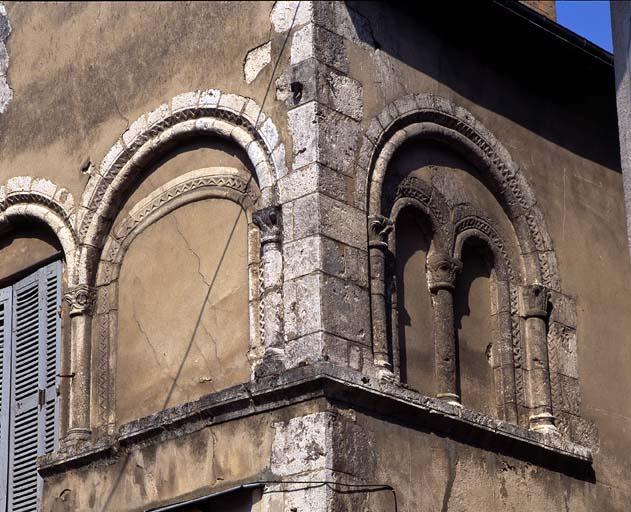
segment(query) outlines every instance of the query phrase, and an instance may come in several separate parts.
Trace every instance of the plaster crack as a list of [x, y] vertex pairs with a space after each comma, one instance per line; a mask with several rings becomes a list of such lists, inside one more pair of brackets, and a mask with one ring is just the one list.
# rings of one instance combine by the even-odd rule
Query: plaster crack
[[173, 215], [172, 217], [174, 221], [174, 223], [176, 230], [193, 256], [197, 259], [197, 272], [201, 279], [205, 284], [209, 289], [211, 285], [206, 279], [206, 278], [201, 271], [201, 259], [197, 252], [193, 249], [188, 240], [183, 233], [180, 228], [177, 218]]
[[151, 350], [153, 354], [155, 360], [160, 369], [165, 370], [161, 363], [159, 354], [152, 342], [150, 340], [140, 321], [137, 319], [135, 308], [133, 314], [133, 318], [137, 325], [139, 330], [145, 339]]

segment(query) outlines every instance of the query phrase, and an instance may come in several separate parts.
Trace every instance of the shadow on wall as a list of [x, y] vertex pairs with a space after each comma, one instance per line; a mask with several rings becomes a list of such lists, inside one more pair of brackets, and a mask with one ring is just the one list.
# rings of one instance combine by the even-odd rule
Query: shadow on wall
[[[581, 50], [561, 41], [550, 32], [535, 26], [496, 2], [460, 2], [457, 7], [460, 12], [454, 15], [453, 4], [440, 2], [407, 3], [351, 2], [347, 4], [358, 39], [376, 50], [374, 59], [377, 66], [388, 65], [376, 52], [382, 52], [441, 83], [473, 103], [516, 122], [536, 134], [576, 154], [614, 170], [620, 170], [613, 66], [586, 54]], [[381, 86], [384, 105], [413, 91], [406, 91], [403, 67], [396, 73], [389, 72], [392, 87], [385, 87], [376, 76], [372, 81]], [[406, 34], [406, 44], [401, 44], [402, 34]]]

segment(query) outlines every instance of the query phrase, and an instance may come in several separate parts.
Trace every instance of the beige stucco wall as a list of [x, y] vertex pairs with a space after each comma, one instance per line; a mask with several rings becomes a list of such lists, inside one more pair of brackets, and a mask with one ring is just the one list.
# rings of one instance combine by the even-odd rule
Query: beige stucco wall
[[[582, 392], [581, 414], [597, 425], [599, 443], [594, 448], [594, 479], [578, 478], [475, 448], [475, 439], [468, 444], [431, 434], [422, 427], [361, 414], [357, 422], [368, 432], [375, 455], [374, 480], [395, 485], [402, 499], [401, 510], [429, 509], [463, 510], [496, 508], [510, 510], [623, 510], [630, 499], [631, 421], [625, 411], [631, 410], [631, 345], [625, 341], [630, 330], [631, 275], [626, 247], [621, 176], [617, 167], [613, 117], [614, 97], [598, 96], [593, 107], [577, 99], [590, 97], [590, 81], [537, 88], [475, 46], [450, 42], [451, 32], [433, 27], [422, 16], [375, 3], [352, 6], [363, 14], [380, 49], [368, 41], [346, 42], [350, 76], [363, 84], [363, 128], [394, 99], [416, 92], [438, 94], [471, 111], [507, 148], [534, 190], [557, 252], [563, 292], [576, 297], [578, 305], [578, 362]], [[273, 3], [153, 3], [151, 4], [6, 4], [13, 29], [6, 46], [10, 55], [9, 82], [15, 95], [0, 119], [0, 182], [21, 174], [46, 177], [69, 189], [77, 201], [88, 179], [79, 168], [88, 157], [95, 165], [134, 119], [181, 92], [213, 87], [264, 102], [273, 66], [269, 66], [249, 85], [243, 78], [243, 60], [249, 50], [269, 40], [279, 50], [283, 37], [271, 34], [269, 15]], [[269, 464], [273, 417], [305, 413], [289, 409], [210, 427], [178, 439], [155, 441], [119, 460], [47, 479], [44, 510], [141, 510], [149, 504], [200, 493], [257, 477]], [[144, 342], [133, 315], [135, 304], [147, 309], [149, 301], [137, 303], [136, 289], [156, 300], [156, 309], [145, 310], [147, 329], [158, 329], [163, 353], [172, 342], [168, 329], [192, 325], [201, 297], [195, 260], [183, 244], [168, 246], [177, 253], [163, 263], [171, 266], [164, 276], [145, 260], [161, 240], [177, 238], [173, 218], [181, 222], [204, 257], [199, 267], [216, 265], [216, 245], [203, 246], [207, 225], [223, 233], [223, 219], [236, 211], [227, 207], [216, 215], [211, 204], [199, 203], [166, 216], [132, 245], [121, 276], [123, 338], [130, 337], [118, 370], [121, 422], [157, 410], [181, 356], [167, 357], [166, 373], [130, 344]], [[216, 165], [249, 169], [244, 155], [230, 145], [214, 141], [195, 144], [157, 164], [123, 204], [121, 217], [155, 188], [190, 170]], [[208, 368], [202, 356], [215, 357], [207, 344], [185, 374], [192, 389], [184, 390], [170, 405], [248, 379], [250, 368], [242, 365], [201, 384], [208, 370], [227, 369], [215, 362]], [[165, 291], [155, 276], [172, 279], [177, 269], [192, 292], [171, 284], [180, 300], [175, 311], [159, 298]], [[284, 103], [274, 99], [274, 83], [264, 106], [290, 147]], [[244, 322], [243, 297], [237, 293], [229, 321], [216, 320], [222, 336]], [[25, 248], [0, 247], [0, 261], [12, 261], [23, 251], [39, 259], [50, 253], [32, 244]], [[242, 358], [247, 348], [239, 335], [225, 350]], [[238, 247], [226, 278], [242, 267], [244, 246]], [[178, 321], [159, 330], [154, 318], [164, 318], [163, 309]], [[345, 177], [346, 193], [335, 193], [351, 202], [353, 177]], [[153, 385], [147, 402], [141, 388], [132, 385], [139, 380]], [[289, 57], [285, 52], [278, 70], [286, 69]], [[411, 170], [422, 167], [413, 154]], [[203, 226], [195, 221], [202, 214], [206, 219]], [[347, 224], [326, 229], [347, 230]], [[389, 510], [383, 502], [374, 510]], [[352, 317], [369, 317], [365, 310]], [[16, 267], [2, 269], [8, 276]]]
[[[0, 165], [0, 183], [12, 176], [24, 174], [45, 177], [68, 188], [76, 199], [80, 198], [88, 177], [80, 173], [81, 165], [88, 157], [96, 166], [116, 140], [135, 119], [180, 93], [202, 89], [216, 88], [249, 97], [262, 104], [271, 76], [271, 66], [267, 66], [250, 85], [244, 81], [243, 63], [247, 52], [270, 39], [270, 13], [272, 2], [250, 3], [246, 2], [102, 3], [23, 4], [6, 2], [7, 13], [13, 29], [7, 41], [7, 49], [10, 56], [9, 83], [13, 91], [13, 99], [0, 119], [2, 161]], [[282, 131], [284, 117], [277, 115], [279, 104], [268, 100], [265, 107]]]
[[[510, 457], [483, 450], [436, 435], [424, 432], [410, 425], [395, 425], [381, 417], [357, 415], [357, 423], [364, 428], [374, 450], [376, 472], [372, 476], [374, 482], [396, 482], [399, 510], [440, 510], [462, 512], [479, 509], [524, 512], [535, 510], [608, 511], [621, 511], [627, 508], [629, 500], [628, 490], [595, 484]], [[385, 492], [383, 496], [373, 496], [371, 503], [375, 510], [392, 510], [392, 499]]]
[[116, 360], [116, 419], [119, 424], [198, 398], [205, 394], [247, 381], [250, 375], [249, 352], [247, 226], [246, 215], [239, 204], [223, 199], [208, 199], [183, 206], [154, 223], [135, 238], [124, 257], [119, 280], [119, 306]]
[[[466, 108], [492, 132], [509, 151], [533, 189], [551, 235], [559, 263], [562, 291], [578, 299], [578, 367], [582, 394], [581, 414], [596, 423], [601, 441], [594, 454], [595, 483], [577, 482], [530, 467], [506, 499], [518, 498], [513, 510], [523, 510], [519, 501], [548, 494], [546, 479], [561, 479], [556, 487], [570, 485], [566, 499], [582, 503], [585, 510], [621, 510], [629, 499], [628, 483], [631, 479], [627, 454], [631, 453], [631, 421], [625, 411], [631, 410], [631, 375], [628, 370], [631, 346], [627, 341], [631, 326], [628, 305], [631, 301], [631, 268], [626, 247], [624, 201], [617, 146], [614, 84], [566, 82], [559, 76], [538, 76], [535, 72], [515, 75], [517, 68], [528, 69], [541, 54], [525, 62], [520, 49], [510, 64], [505, 60], [508, 49], [500, 57], [480, 50], [470, 38], [467, 46], [459, 40], [451, 46], [443, 30], [461, 30], [466, 22], [424, 18], [410, 8], [395, 12], [377, 4], [352, 4], [368, 21], [373, 39], [379, 42], [379, 51], [365, 44], [348, 45], [350, 75], [363, 83], [365, 124], [396, 98], [417, 92], [432, 92]], [[486, 456], [454, 443], [445, 453], [465, 453], [471, 465], [471, 475], [484, 472]], [[475, 485], [473, 476], [467, 487], [489, 493], [487, 503], [498, 503], [500, 492], [490, 493], [492, 486]], [[463, 491], [459, 510], [474, 508], [481, 501]], [[434, 463], [428, 444], [411, 452], [426, 459], [428, 467]], [[551, 499], [552, 509], [562, 509], [563, 493], [555, 492]], [[414, 483], [419, 492], [415, 497], [425, 504], [422, 494], [424, 475]], [[443, 492], [449, 480], [445, 475], [432, 484]], [[409, 475], [409, 468], [402, 463], [399, 470]], [[551, 71], [547, 62], [538, 68]], [[396, 450], [407, 445], [403, 439]], [[388, 460], [400, 458], [388, 453]], [[489, 480], [498, 481], [491, 471]], [[580, 100], [590, 96], [591, 103]]]
[[183, 501], [193, 494], [208, 494], [230, 487], [236, 483], [255, 479], [268, 468], [270, 463], [274, 415], [268, 414], [224, 423], [183, 436], [179, 439], [167, 440], [124, 455], [109, 464], [69, 473], [61, 477], [48, 479], [42, 509], [58, 512], [75, 511], [143, 510], [178, 497]]

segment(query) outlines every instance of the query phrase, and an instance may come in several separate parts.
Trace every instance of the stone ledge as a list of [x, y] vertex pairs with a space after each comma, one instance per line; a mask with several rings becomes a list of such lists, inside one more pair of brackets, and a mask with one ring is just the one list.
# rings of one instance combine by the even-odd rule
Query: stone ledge
[[322, 362], [313, 365], [291, 369], [279, 375], [267, 377], [208, 395], [196, 401], [177, 406], [122, 425], [117, 434], [85, 442], [39, 458], [38, 463], [39, 472], [44, 476], [60, 473], [70, 469], [97, 464], [115, 463], [121, 453], [142, 445], [179, 437], [212, 425], [319, 398], [346, 404], [382, 415], [387, 419], [408, 422], [433, 432], [490, 450], [501, 451], [509, 455], [533, 458], [539, 463], [549, 463], [548, 459], [560, 458], [573, 463], [591, 464], [593, 454], [589, 448], [572, 442], [560, 436], [540, 433], [426, 396], [390, 383], [382, 383], [360, 372]]

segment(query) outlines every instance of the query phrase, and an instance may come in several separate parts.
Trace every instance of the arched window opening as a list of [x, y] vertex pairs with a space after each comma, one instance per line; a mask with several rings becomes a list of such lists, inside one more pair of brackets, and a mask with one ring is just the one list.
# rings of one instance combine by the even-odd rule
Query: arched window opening
[[396, 332], [398, 336], [399, 365], [401, 381], [421, 392], [432, 396], [435, 392], [434, 371], [434, 351], [432, 309], [431, 298], [427, 283], [426, 270], [426, 262], [431, 240], [431, 235], [428, 219], [416, 208], [409, 207], [402, 210], [397, 219], [395, 228], [396, 240], [396, 289], [393, 295]]
[[462, 268], [456, 281], [454, 301], [454, 313], [457, 348], [456, 352], [457, 358], [458, 392], [465, 407], [490, 415], [497, 415], [493, 369], [499, 363], [496, 359], [497, 347], [496, 330], [494, 326], [495, 320], [492, 314], [492, 295], [494, 288], [494, 273], [493, 254], [486, 243], [476, 239], [469, 239], [464, 244], [461, 256]]

